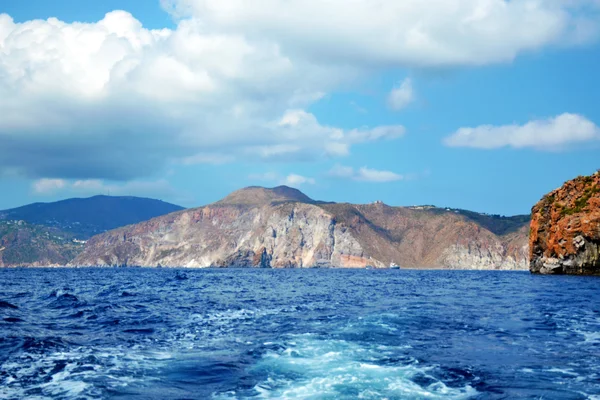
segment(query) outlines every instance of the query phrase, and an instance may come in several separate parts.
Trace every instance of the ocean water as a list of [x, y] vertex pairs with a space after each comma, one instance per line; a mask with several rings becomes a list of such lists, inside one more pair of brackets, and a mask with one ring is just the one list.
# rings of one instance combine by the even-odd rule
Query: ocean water
[[0, 269], [0, 399], [94, 399], [98, 398], [181, 399], [497, 399], [600, 399], [600, 279], [588, 277], [545, 277], [516, 272], [419, 271], [401, 270], [244, 270], [94, 269]]

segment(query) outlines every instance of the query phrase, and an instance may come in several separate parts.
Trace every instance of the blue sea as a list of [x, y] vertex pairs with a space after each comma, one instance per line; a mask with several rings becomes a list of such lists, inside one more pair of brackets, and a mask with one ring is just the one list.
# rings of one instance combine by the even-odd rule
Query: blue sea
[[525, 272], [373, 270], [251, 270], [241, 269], [207, 270], [133, 269], [0, 269], [0, 398], [9, 399], [379, 399], [600, 399], [600, 279], [591, 277], [533, 276]]

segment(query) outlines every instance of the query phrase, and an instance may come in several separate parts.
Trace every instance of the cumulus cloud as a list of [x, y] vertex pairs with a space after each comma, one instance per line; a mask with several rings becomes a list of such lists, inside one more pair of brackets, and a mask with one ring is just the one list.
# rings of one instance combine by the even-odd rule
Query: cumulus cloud
[[32, 188], [34, 192], [39, 195], [48, 195], [52, 194], [57, 191], [64, 188], [67, 184], [65, 180], [59, 179], [48, 179], [43, 179], [37, 180], [32, 183]]
[[328, 175], [335, 178], [348, 179], [359, 181], [382, 183], [403, 180], [404, 176], [390, 171], [371, 169], [372, 168], [363, 167], [357, 170], [349, 166], [335, 165], [328, 173]]
[[206, 30], [201, 22], [195, 19], [181, 20], [175, 30], [148, 30], [128, 12], [114, 11], [97, 23], [67, 23], [54, 19], [16, 23], [6, 14], [0, 15], [0, 116], [0, 141], [0, 171], [12, 170], [29, 177], [44, 178], [130, 180], [152, 175], [171, 162], [216, 164], [241, 159], [264, 160], [311, 160], [319, 157], [346, 155], [353, 144], [399, 136], [393, 132], [403, 131], [402, 127], [344, 130], [323, 125], [303, 108], [320, 98], [344, 76], [342, 68], [289, 59], [276, 44], [263, 41], [253, 41], [243, 35]]
[[284, 177], [276, 172], [267, 172], [265, 173], [257, 174], [253, 174], [249, 175], [249, 179], [254, 181], [273, 182], [277, 182], [278, 184], [292, 186], [297, 187], [306, 184], [312, 185], [316, 184], [316, 180], [310, 177], [306, 177], [298, 174], [292, 173]]
[[[249, 2], [234, 0], [162, 0], [163, 6], [177, 16], [201, 18], [207, 29], [234, 34], [239, 34], [276, 42], [291, 53], [299, 54], [312, 60], [327, 60], [332, 63], [386, 66], [414, 66], [429, 67], [475, 65], [511, 61], [521, 53], [552, 45], [579, 42], [594, 38], [597, 33], [597, 0], [515, 0], [511, 1], [501, 0], [383, 0], [375, 2], [368, 0], [353, 0], [350, 7], [346, 0], [260, 0]], [[581, 12], [583, 5], [589, 8]]]
[[305, 184], [314, 184], [316, 183], [315, 179], [295, 174], [291, 174], [286, 177], [283, 183], [290, 186], [299, 186]]
[[550, 46], [577, 43], [595, 37], [597, 11], [581, 12], [581, 1], [437, 0], [433, 1], [353, 0], [351, 8], [344, 0], [258, 0], [250, 3], [237, 0], [165, 0], [162, 5], [179, 18], [175, 29], [147, 29], [127, 11], [113, 11], [95, 23], [65, 23], [54, 18], [17, 23], [6, 13], [0, 16], [0, 177], [8, 173], [37, 178], [59, 178], [71, 180], [136, 180], [157, 174], [171, 163], [216, 163], [241, 159], [263, 161], [305, 161], [349, 155], [353, 146], [368, 142], [398, 138], [405, 133], [402, 126], [343, 129], [322, 124], [307, 110], [309, 106], [345, 83], [385, 68], [479, 65], [509, 61], [524, 52]]
[[597, 125], [580, 115], [576, 114], [565, 113], [555, 117], [531, 121], [523, 125], [516, 124], [500, 126], [484, 125], [472, 128], [468, 127], [461, 128], [443, 140], [446, 145], [452, 147], [465, 147], [485, 149], [494, 149], [503, 147], [522, 148], [533, 148], [541, 150], [559, 150], [571, 145], [587, 142], [600, 140], [600, 129]]
[[409, 77], [403, 81], [396, 87], [392, 89], [392, 90], [388, 96], [388, 104], [390, 108], [397, 111], [402, 109], [409, 105], [414, 99], [414, 94], [412, 81]]

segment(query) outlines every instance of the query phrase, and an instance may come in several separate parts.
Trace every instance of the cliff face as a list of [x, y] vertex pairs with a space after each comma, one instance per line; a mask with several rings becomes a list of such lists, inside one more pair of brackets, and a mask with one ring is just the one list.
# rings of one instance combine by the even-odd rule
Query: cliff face
[[567, 182], [560, 188], [546, 195], [538, 204], [533, 207], [530, 234], [530, 269], [532, 273], [553, 274], [577, 274], [600, 275], [600, 171], [591, 176], [580, 177]]
[[114, 231], [93, 238], [89, 241], [84, 253], [73, 262], [78, 265], [125, 265], [183, 267], [224, 267], [228, 266], [249, 267], [302, 267], [317, 266], [364, 267], [371, 263], [360, 245], [345, 227], [338, 225], [331, 215], [316, 206], [300, 203], [287, 203], [276, 205], [253, 206], [237, 205], [214, 205], [178, 213]]
[[525, 228], [501, 235], [496, 234], [457, 212], [427, 209], [415, 209], [386, 206], [382, 204], [362, 205], [318, 203], [278, 187], [274, 194], [273, 189], [249, 188], [238, 192], [217, 203], [201, 208], [182, 211], [97, 236], [88, 241], [84, 252], [73, 261], [73, 265], [94, 266], [116, 265], [182, 267], [330, 267], [363, 268], [369, 265], [383, 269], [394, 261], [403, 267], [469, 269], [527, 269], [527, 241]]

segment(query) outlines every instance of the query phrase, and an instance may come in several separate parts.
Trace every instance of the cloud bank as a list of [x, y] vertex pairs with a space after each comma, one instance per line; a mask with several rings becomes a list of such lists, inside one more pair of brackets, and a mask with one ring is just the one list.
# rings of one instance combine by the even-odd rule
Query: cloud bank
[[335, 165], [328, 173], [328, 175], [335, 178], [348, 179], [359, 181], [382, 183], [403, 180], [405, 176], [389, 171], [379, 170], [363, 167], [357, 170], [349, 166]]
[[495, 149], [504, 147], [521, 148], [532, 148], [540, 150], [561, 150], [568, 146], [587, 142], [600, 140], [600, 128], [592, 122], [580, 115], [576, 114], [565, 113], [555, 117], [531, 121], [523, 125], [516, 124], [500, 126], [484, 125], [472, 128], [468, 127], [461, 128], [444, 140], [445, 144], [450, 147], [464, 147], [484, 149]]
[[286, 176], [282, 177], [279, 173], [275, 172], [266, 172], [259, 174], [252, 174], [247, 177], [252, 181], [257, 181], [268, 182], [271, 184], [285, 185], [295, 187], [299, 187], [307, 184], [312, 185], [316, 184], [316, 179], [293, 173], [291, 173]]
[[86, 196], [100, 194], [122, 196], [136, 196], [162, 198], [163, 197], [171, 197], [181, 201], [189, 201], [190, 199], [178, 192], [171, 186], [167, 180], [163, 179], [152, 181], [141, 181], [137, 180], [121, 183], [110, 183], [100, 180], [78, 180], [74, 181], [62, 179], [50, 179], [44, 178], [32, 182], [31, 187], [33, 194], [40, 196], [64, 195], [77, 196]]
[[424, 67], [479, 65], [511, 61], [520, 53], [552, 45], [580, 43], [597, 36], [597, 0], [429, 0], [382, 0], [374, 2], [369, 0], [354, 0], [350, 3], [346, 0], [259, 0], [251, 2], [236, 0], [162, 0], [163, 7], [178, 16], [201, 19], [207, 30], [240, 35], [275, 42], [290, 52], [315, 61], [366, 66], [401, 66]]
[[[353, 0], [351, 8], [345, 0], [318, 1], [314, 0], [163, 0], [163, 7], [179, 19], [175, 29], [149, 30], [126, 11], [113, 11], [95, 23], [66, 23], [54, 18], [16, 23], [6, 13], [0, 16], [0, 175], [77, 180], [134, 180], [154, 175], [171, 163], [218, 163], [238, 160], [275, 161], [306, 161], [347, 156], [360, 143], [395, 139], [405, 134], [402, 125], [351, 129], [322, 125], [307, 107], [343, 84], [386, 68], [428, 68], [469, 66], [508, 62], [524, 52], [555, 46], [568, 46], [596, 39], [598, 10], [588, 1], [492, 0], [377, 1]], [[405, 104], [407, 95], [401, 95], [395, 105]]]

